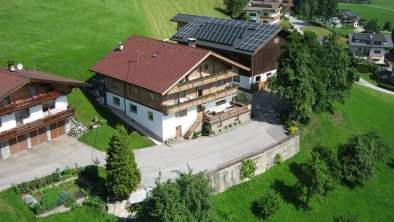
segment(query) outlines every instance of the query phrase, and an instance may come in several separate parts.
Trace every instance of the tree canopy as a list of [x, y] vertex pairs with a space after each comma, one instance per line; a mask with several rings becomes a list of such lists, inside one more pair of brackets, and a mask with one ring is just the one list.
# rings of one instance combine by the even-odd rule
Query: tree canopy
[[320, 17], [326, 18], [326, 19], [331, 17], [335, 15], [336, 10], [338, 7], [338, 0], [294, 0], [294, 12], [299, 15], [301, 15], [307, 18]]
[[374, 171], [376, 163], [382, 160], [385, 160], [387, 154], [390, 148], [376, 133], [372, 132], [369, 133], [355, 136], [349, 139], [348, 143], [342, 146], [339, 151], [338, 157], [340, 164], [341, 168], [342, 180], [347, 184], [352, 186], [365, 184], [369, 180], [374, 177]]
[[378, 23], [377, 19], [373, 19], [369, 21], [364, 25], [364, 28], [365, 32], [370, 33], [380, 33], [381, 29], [381, 28]]
[[383, 30], [389, 31], [392, 30], [392, 25], [391, 21], [387, 21], [387, 23], [386, 21], [383, 27]]
[[138, 211], [138, 215], [146, 221], [165, 222], [181, 222], [185, 221], [196, 222], [203, 222], [212, 221], [212, 216], [211, 212], [212, 206], [213, 191], [209, 184], [207, 179], [203, 173], [193, 174], [191, 170], [186, 173], [177, 172], [179, 177], [174, 181], [167, 180], [166, 182], [161, 182], [159, 177], [156, 181], [156, 186], [149, 193], [147, 197], [141, 204]]
[[343, 102], [353, 83], [358, 77], [357, 72], [351, 66], [351, 61], [347, 52], [338, 41], [338, 36], [334, 33], [324, 40], [322, 45], [316, 40], [317, 36], [311, 32], [307, 32], [303, 35], [297, 32], [290, 35], [289, 39], [284, 51], [279, 59], [279, 65], [277, 75], [273, 77], [270, 86], [275, 93], [281, 97], [291, 102], [289, 113], [290, 119], [307, 119], [312, 111], [323, 111], [331, 108], [334, 101], [338, 101]]
[[141, 180], [141, 174], [136, 164], [134, 154], [130, 142], [128, 138], [128, 134], [124, 126], [118, 124], [109, 144], [109, 148], [107, 152], [106, 162], [107, 182], [107, 190], [108, 194], [114, 196], [119, 197], [126, 198], [134, 191], [135, 191]]
[[247, 0], [223, 0], [223, 2], [230, 17], [233, 18], [240, 18], [244, 14], [243, 9], [245, 6], [249, 1]]

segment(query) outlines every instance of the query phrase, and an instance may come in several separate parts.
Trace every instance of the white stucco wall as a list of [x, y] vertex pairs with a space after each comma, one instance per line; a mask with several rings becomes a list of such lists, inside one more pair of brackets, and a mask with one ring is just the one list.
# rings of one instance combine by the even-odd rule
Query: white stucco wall
[[[386, 54], [385, 49], [381, 48], [371, 48], [369, 54], [369, 62], [371, 63], [380, 64], [384, 64], [385, 52]], [[373, 58], [379, 58], [379, 60], [378, 61], [374, 61]], [[379, 53], [375, 53], [375, 50], [379, 50], [381, 52]]]
[[68, 105], [67, 96], [62, 96], [58, 97], [55, 101], [55, 109], [60, 112], [61, 111], [67, 110]]
[[0, 132], [2, 132], [16, 127], [15, 113], [14, 115], [14, 113], [10, 113], [12, 114], [2, 116], [0, 117], [1, 119], [1, 123], [2, 123], [0, 128]]
[[[108, 105], [124, 111], [124, 101], [123, 97], [118, 96], [109, 92], [107, 92], [106, 95], [107, 99], [107, 103]], [[119, 106], [114, 104], [113, 101], [113, 99], [114, 97], [119, 98], [120, 102], [120, 105]]]
[[196, 122], [197, 118], [197, 106], [187, 109], [187, 115], [182, 117], [176, 117], [175, 114], [176, 113], [172, 113], [167, 116], [163, 116], [162, 121], [163, 119], [163, 137], [161, 137], [165, 140], [172, 139], [176, 137], [176, 127], [181, 126], [182, 132], [182, 136], [189, 130], [192, 125]]
[[30, 107], [29, 110], [30, 114], [29, 118], [23, 120], [24, 124], [32, 122], [44, 117], [43, 111], [42, 109], [42, 105], [35, 105], [37, 106]]

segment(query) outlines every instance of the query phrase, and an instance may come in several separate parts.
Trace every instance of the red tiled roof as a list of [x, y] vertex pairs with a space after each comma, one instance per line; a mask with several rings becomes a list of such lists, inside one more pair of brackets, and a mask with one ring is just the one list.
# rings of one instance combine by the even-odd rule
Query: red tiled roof
[[212, 52], [202, 49], [189, 47], [184, 45], [180, 45], [162, 41], [136, 36], [131, 36], [123, 43], [124, 47], [122, 51], [114, 50], [105, 57], [89, 70], [139, 86], [158, 93], [163, 94], [189, 71], [193, 69], [203, 59]]
[[78, 81], [60, 77], [53, 75], [45, 73], [26, 70], [22, 70], [17, 72], [11, 72], [6, 68], [0, 66], [0, 98], [3, 98], [8, 95], [16, 89], [30, 82], [48, 82], [64, 84], [76, 86], [87, 86], [88, 84]]

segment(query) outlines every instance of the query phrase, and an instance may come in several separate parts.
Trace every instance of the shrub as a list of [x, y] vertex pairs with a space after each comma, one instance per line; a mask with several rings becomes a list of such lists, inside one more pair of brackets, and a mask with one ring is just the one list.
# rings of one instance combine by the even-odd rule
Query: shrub
[[290, 135], [292, 136], [296, 135], [298, 131], [298, 127], [294, 125], [291, 125], [288, 129]]
[[282, 162], [282, 158], [280, 154], [278, 153], [277, 153], [274, 158], [274, 162], [276, 165], [280, 165]]
[[64, 204], [66, 207], [73, 208], [76, 206], [76, 202], [75, 198], [71, 194], [66, 191], [63, 190], [58, 193], [60, 198], [59, 201], [59, 205]]
[[339, 215], [337, 217], [336, 215], [333, 219], [333, 222], [357, 222], [359, 221], [358, 216], [350, 215], [352, 216]]
[[90, 206], [92, 207], [101, 209], [104, 208], [105, 203], [104, 202], [104, 201], [99, 198], [100, 197], [94, 196], [92, 197], [87, 197], [84, 201], [84, 205]]
[[212, 127], [210, 123], [208, 122], [204, 122], [202, 126], [202, 135], [204, 136], [208, 136], [212, 134]]
[[229, 124], [230, 129], [233, 125], [231, 124]]
[[240, 178], [243, 180], [247, 178], [249, 178], [253, 177], [256, 170], [256, 166], [253, 160], [249, 159], [247, 160], [242, 161], [241, 171]]
[[39, 203], [35, 203], [32, 208], [33, 212], [33, 213], [37, 215], [42, 213], [43, 211], [43, 210], [40, 204]]
[[42, 207], [46, 210], [50, 210], [62, 204], [62, 200], [60, 198], [58, 194], [59, 190], [57, 189], [50, 189], [44, 191], [44, 196], [41, 200], [40, 203]]
[[370, 64], [357, 64], [357, 71], [363, 73], [375, 73], [379, 70], [379, 66], [378, 65]]
[[236, 100], [242, 102], [246, 102], [248, 100], [246, 94], [243, 92], [239, 92], [236, 96]]
[[194, 132], [193, 133], [193, 137], [192, 138], [194, 139], [199, 138], [197, 137], [201, 135], [201, 131], [196, 131]]
[[282, 204], [282, 200], [280, 196], [276, 192], [272, 191], [269, 192], [264, 195], [258, 200], [253, 203], [253, 207], [252, 208], [256, 216], [262, 219], [265, 219], [272, 215], [279, 209], [281, 204]]

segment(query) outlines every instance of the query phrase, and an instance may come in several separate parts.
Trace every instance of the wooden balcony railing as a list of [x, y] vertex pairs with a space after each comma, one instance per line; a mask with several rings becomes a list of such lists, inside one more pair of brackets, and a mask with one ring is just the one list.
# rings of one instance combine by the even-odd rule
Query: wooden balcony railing
[[209, 94], [193, 99], [177, 104], [171, 105], [163, 105], [163, 111], [166, 115], [172, 113], [180, 111], [199, 105], [204, 104], [208, 102], [214, 101], [221, 98], [231, 95], [235, 94], [238, 90], [238, 88], [236, 87], [228, 87], [223, 90], [219, 91], [218, 92]]
[[25, 124], [9, 130], [0, 133], [0, 142], [25, 134], [33, 130], [41, 128], [57, 122], [65, 119], [74, 115], [76, 113], [75, 112], [74, 108], [70, 107], [67, 110], [59, 112], [55, 114], [50, 115], [35, 121]]
[[204, 85], [221, 80], [222, 80], [233, 77], [237, 75], [237, 73], [232, 70], [227, 70], [229, 71], [220, 72], [216, 74], [212, 74], [208, 76], [189, 81], [181, 83], [180, 83], [168, 92], [168, 94], [171, 94], [190, 89], [198, 87]]
[[0, 116], [3, 115], [11, 113], [16, 111], [21, 110], [52, 100], [54, 100], [60, 96], [60, 92], [51, 92], [43, 94], [42, 94], [24, 99], [14, 101], [10, 104], [4, 106], [0, 105]]
[[229, 119], [243, 114], [251, 111], [251, 105], [249, 104], [245, 104], [237, 103], [234, 105], [236, 106], [231, 108], [227, 111], [222, 112], [214, 115], [208, 115], [204, 113], [204, 121], [207, 121], [211, 123], [212, 124]]

